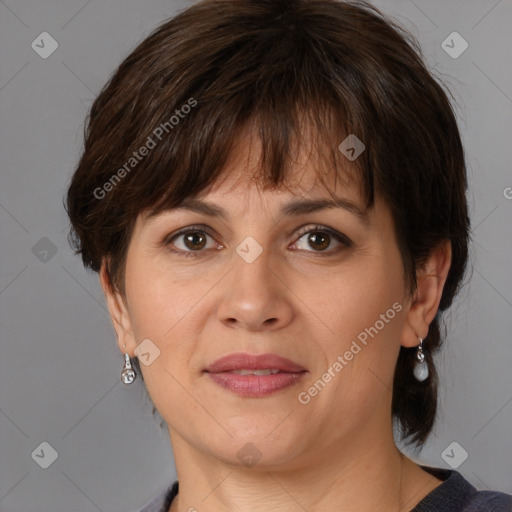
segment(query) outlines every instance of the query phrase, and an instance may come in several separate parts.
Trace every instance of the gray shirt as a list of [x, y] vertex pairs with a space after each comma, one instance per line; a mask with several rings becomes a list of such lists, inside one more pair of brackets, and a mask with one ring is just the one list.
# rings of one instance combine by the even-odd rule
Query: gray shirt
[[[439, 486], [421, 500], [410, 512], [512, 512], [512, 496], [504, 493], [493, 491], [477, 491], [458, 471], [422, 466], [420, 467], [443, 481]], [[177, 480], [172, 485], [165, 489], [139, 512], [167, 512], [174, 498], [178, 493], [179, 485]]]

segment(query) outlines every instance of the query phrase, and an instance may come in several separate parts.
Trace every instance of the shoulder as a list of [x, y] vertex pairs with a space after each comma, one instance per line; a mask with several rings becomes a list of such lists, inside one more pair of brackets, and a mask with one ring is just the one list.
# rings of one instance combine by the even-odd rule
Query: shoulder
[[471, 484], [457, 471], [425, 466], [420, 466], [426, 471], [441, 479], [443, 482], [424, 498], [411, 512], [437, 512], [442, 509], [445, 512], [512, 512], [512, 496], [501, 492], [493, 491], [479, 491]]
[[139, 512], [168, 512], [171, 503], [174, 498], [178, 493], [179, 485], [177, 480], [168, 487], [164, 489], [140, 510]]

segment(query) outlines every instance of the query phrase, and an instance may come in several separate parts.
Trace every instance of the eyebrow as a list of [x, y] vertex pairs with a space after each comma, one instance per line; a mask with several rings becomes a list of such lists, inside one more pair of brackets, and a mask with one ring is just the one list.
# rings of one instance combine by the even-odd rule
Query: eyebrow
[[[366, 225], [370, 225], [370, 220], [367, 211], [362, 209], [354, 203], [343, 198], [337, 198], [333, 199], [301, 199], [293, 200], [281, 207], [280, 214], [284, 216], [297, 216], [326, 209], [340, 208], [347, 211], [355, 216]], [[206, 201], [195, 198], [187, 198], [174, 207], [166, 210], [161, 213], [162, 215], [168, 212], [182, 209], [218, 218], [225, 219], [229, 217], [227, 210], [219, 206]], [[148, 217], [159, 216], [157, 215], [151, 215]]]

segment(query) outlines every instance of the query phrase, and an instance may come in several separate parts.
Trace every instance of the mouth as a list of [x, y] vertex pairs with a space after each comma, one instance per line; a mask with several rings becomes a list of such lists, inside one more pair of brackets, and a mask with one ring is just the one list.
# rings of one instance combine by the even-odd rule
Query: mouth
[[234, 353], [223, 357], [217, 360], [209, 366], [204, 371], [216, 384], [237, 394], [248, 397], [256, 397], [268, 395], [292, 385], [308, 373], [306, 369], [289, 359], [274, 354], [252, 355], [244, 353]]
[[228, 373], [242, 375], [256, 375], [260, 376], [267, 375], [272, 375], [278, 373], [288, 373], [286, 372], [282, 372], [281, 370], [277, 369], [259, 369], [255, 370], [247, 369], [242, 369], [238, 370], [231, 370], [227, 372], [221, 372], [224, 373]]
[[245, 353], [232, 353], [218, 359], [207, 367], [204, 371], [211, 373], [230, 372], [251, 372], [256, 371], [294, 373], [299, 373], [307, 370], [302, 366], [289, 359], [270, 353], [258, 355], [253, 355]]

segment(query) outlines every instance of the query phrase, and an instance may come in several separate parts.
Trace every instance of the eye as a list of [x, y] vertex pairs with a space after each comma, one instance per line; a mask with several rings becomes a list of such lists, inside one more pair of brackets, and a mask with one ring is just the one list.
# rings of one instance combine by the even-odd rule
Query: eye
[[[298, 241], [294, 243], [292, 247], [301, 250], [305, 250], [311, 252], [308, 247], [313, 249], [313, 252], [326, 253], [330, 254], [337, 252], [341, 249], [351, 247], [353, 243], [345, 235], [329, 228], [319, 225], [312, 226], [307, 226], [300, 231]], [[332, 244], [334, 241], [338, 246], [333, 249], [327, 250]]]
[[[310, 252], [325, 253], [326, 255], [336, 253], [345, 248], [351, 247], [352, 243], [350, 239], [344, 235], [330, 228], [319, 225], [307, 226], [301, 229], [298, 234], [299, 238], [291, 247], [293, 250], [298, 249]], [[215, 241], [214, 237], [206, 226], [197, 225], [195, 226], [190, 226], [170, 235], [163, 241], [163, 245], [169, 248], [170, 251], [184, 256], [198, 256], [206, 249], [221, 249], [224, 247]], [[332, 247], [333, 243], [338, 246], [333, 249]]]
[[[223, 247], [214, 241], [208, 244], [208, 238], [213, 238], [213, 237], [204, 226], [190, 226], [171, 235], [164, 240], [164, 245], [169, 247], [172, 252], [180, 253], [186, 256], [193, 256], [193, 254], [186, 254], [189, 253], [200, 252], [204, 249], [221, 248]], [[177, 250], [173, 249], [174, 246]]]

